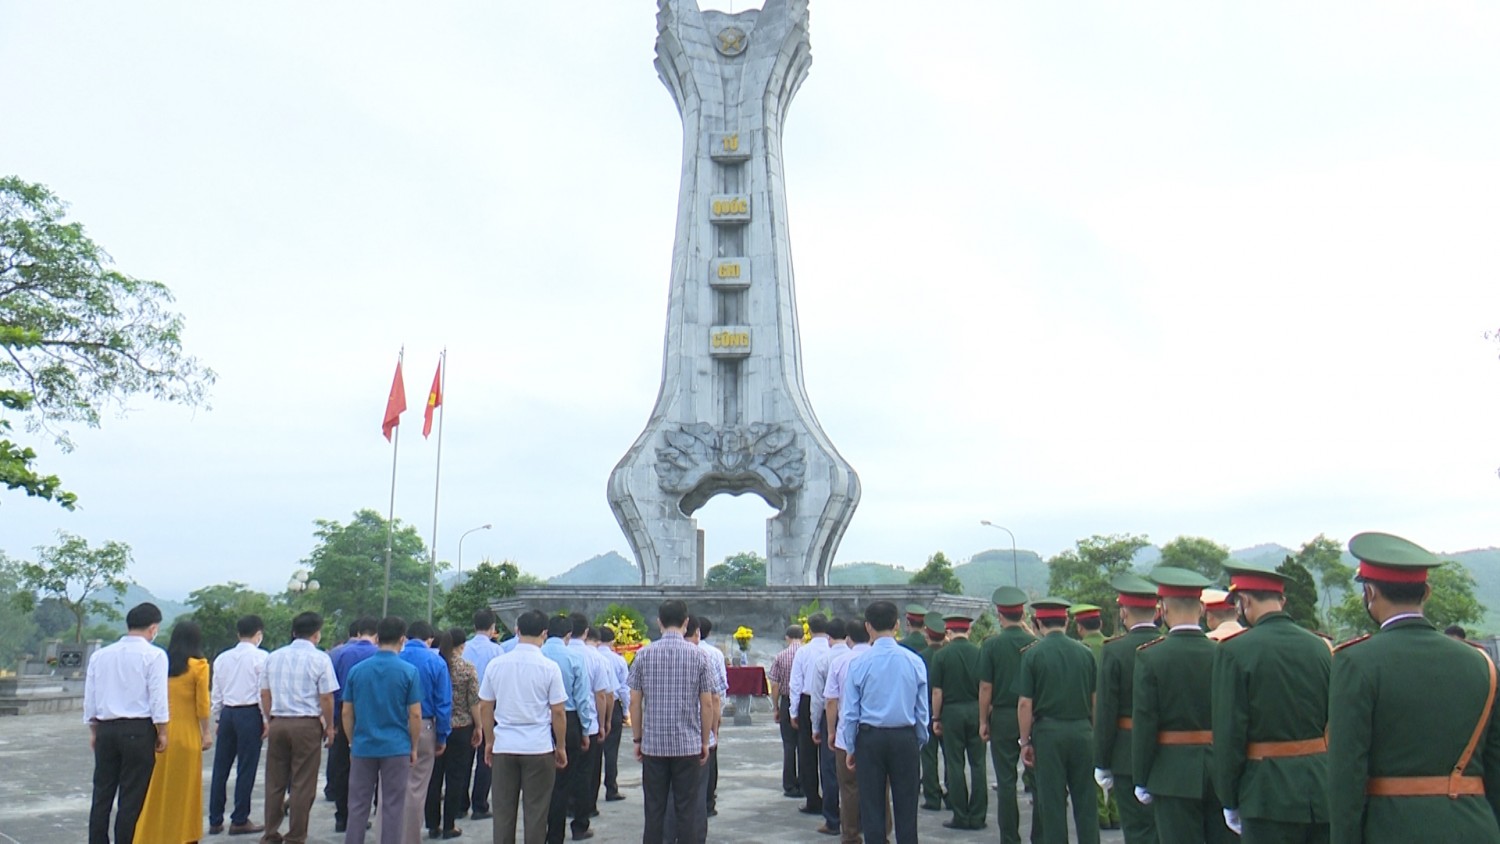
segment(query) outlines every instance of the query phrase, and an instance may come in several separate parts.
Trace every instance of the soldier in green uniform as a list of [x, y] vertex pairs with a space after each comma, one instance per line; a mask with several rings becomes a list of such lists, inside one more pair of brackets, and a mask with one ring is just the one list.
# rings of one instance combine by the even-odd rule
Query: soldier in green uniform
[[[1020, 844], [1017, 780], [1019, 728], [1016, 719], [1016, 697], [1013, 686], [1020, 669], [1022, 649], [1037, 640], [1024, 626], [1026, 594], [1017, 587], [999, 587], [992, 595], [1000, 628], [999, 632], [985, 640], [980, 648], [979, 707], [981, 739], [990, 743], [997, 784], [997, 820], [1001, 844]], [[1038, 841], [1038, 826], [1034, 812], [1030, 841]]]
[[[1100, 663], [1102, 651], [1106, 639], [1102, 631], [1102, 608], [1089, 604], [1074, 604], [1072, 610], [1074, 623], [1079, 640], [1090, 649], [1095, 658], [1096, 666]], [[1119, 809], [1113, 792], [1099, 784], [1096, 788], [1097, 806], [1100, 829], [1117, 829], [1120, 825]]]
[[1328, 749], [1330, 826], [1332, 844], [1383, 844], [1387, 842], [1455, 842], [1493, 844], [1500, 841], [1500, 719], [1495, 716], [1496, 669], [1483, 651], [1445, 636], [1422, 614], [1428, 596], [1427, 571], [1442, 563], [1435, 555], [1404, 539], [1384, 533], [1362, 533], [1349, 540], [1349, 552], [1360, 561], [1358, 572], [1368, 613], [1380, 626], [1379, 632], [1343, 645], [1334, 655], [1330, 691]]
[[1160, 635], [1156, 619], [1158, 600], [1155, 586], [1138, 575], [1123, 573], [1112, 578], [1111, 587], [1117, 591], [1122, 634], [1106, 641], [1101, 652], [1097, 685], [1097, 705], [1095, 713], [1094, 774], [1097, 783], [1115, 794], [1126, 844], [1159, 844], [1153, 809], [1139, 803], [1135, 796], [1131, 749], [1134, 665], [1138, 648]]
[[1081, 844], [1099, 844], [1092, 774], [1092, 724], [1096, 671], [1092, 655], [1087, 648], [1066, 636], [1068, 601], [1051, 597], [1033, 601], [1033, 614], [1043, 637], [1023, 651], [1022, 665], [1014, 687], [1018, 697], [1017, 714], [1023, 761], [1036, 770], [1036, 811], [1040, 816], [1043, 844], [1068, 844], [1067, 803], [1071, 796], [1077, 841]]
[[[941, 741], [930, 739], [922, 748], [921, 761], [923, 809], [941, 812], [946, 795], [940, 779], [941, 764], [940, 757]], [[946, 643], [946, 626], [940, 613], [928, 612], [924, 618], [924, 633], [925, 645], [918, 654], [926, 665], [930, 679], [932, 668], [932, 659]], [[928, 688], [929, 712], [932, 704], [932, 685], [929, 678]]]
[[1140, 802], [1152, 806], [1160, 839], [1173, 844], [1226, 844], [1234, 839], [1212, 786], [1209, 766], [1212, 744], [1212, 668], [1216, 648], [1200, 626], [1203, 610], [1200, 594], [1210, 581], [1197, 572], [1163, 565], [1152, 572], [1169, 630], [1167, 635], [1139, 647], [1134, 667], [1131, 748], [1135, 795]]
[[1225, 808], [1225, 824], [1241, 833], [1246, 844], [1326, 844], [1329, 835], [1328, 778], [1325, 734], [1327, 722], [1331, 655], [1324, 641], [1296, 623], [1284, 611], [1284, 574], [1234, 561], [1225, 566], [1230, 578], [1230, 596], [1250, 626], [1219, 641], [1213, 665], [1213, 772], [1216, 793]]
[[[972, 620], [964, 615], [951, 615], [944, 618], [949, 641], [933, 658], [929, 678], [932, 695], [933, 735], [940, 738], [945, 762], [945, 777], [953, 818], [942, 825], [948, 828], [966, 830], [984, 829], [986, 824], [988, 793], [983, 741], [981, 737], [978, 701], [980, 649], [968, 639]], [[965, 776], [965, 759], [968, 764], [968, 777]]]
[[922, 604], [907, 604], [904, 611], [908, 634], [899, 642], [902, 646], [906, 647], [914, 653], [920, 654], [927, 646], [928, 641], [925, 632], [927, 610]]

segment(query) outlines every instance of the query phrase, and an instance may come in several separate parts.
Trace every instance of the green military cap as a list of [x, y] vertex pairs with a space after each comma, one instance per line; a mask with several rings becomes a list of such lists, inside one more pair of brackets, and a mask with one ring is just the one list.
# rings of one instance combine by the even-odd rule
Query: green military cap
[[1151, 572], [1150, 579], [1157, 584], [1157, 594], [1161, 597], [1190, 598], [1200, 598], [1203, 589], [1211, 585], [1211, 581], [1200, 573], [1191, 570], [1169, 566], [1159, 566]]
[[947, 631], [965, 632], [969, 630], [974, 620], [969, 616], [962, 614], [951, 614], [944, 617], [944, 624]]
[[1102, 608], [1098, 606], [1090, 604], [1074, 604], [1070, 608], [1074, 619], [1098, 617], [1102, 613]]
[[1060, 597], [1049, 596], [1032, 601], [1033, 613], [1037, 619], [1066, 619], [1072, 603]]
[[911, 619], [925, 618], [928, 612], [926, 607], [916, 603], [912, 603], [905, 606], [904, 613]]
[[943, 615], [935, 611], [930, 611], [925, 614], [924, 624], [926, 629], [929, 633], [936, 635], [944, 635], [946, 632], [946, 627]]
[[1393, 583], [1426, 583], [1429, 569], [1442, 565], [1442, 560], [1417, 544], [1398, 536], [1377, 532], [1366, 532], [1355, 535], [1349, 542], [1349, 552], [1360, 561], [1358, 576], [1362, 579]]
[[1268, 567], [1236, 561], [1228, 561], [1223, 566], [1230, 579], [1228, 593], [1249, 590], [1282, 593], [1287, 576]]
[[1027, 594], [1022, 590], [1013, 586], [1003, 586], [996, 589], [992, 594], [992, 603], [1001, 608], [1009, 610], [1020, 610], [1027, 602]]
[[1154, 609], [1157, 602], [1157, 590], [1155, 585], [1138, 575], [1127, 572], [1122, 572], [1113, 576], [1110, 581], [1111, 588], [1120, 593], [1117, 603], [1121, 606], [1139, 609]]

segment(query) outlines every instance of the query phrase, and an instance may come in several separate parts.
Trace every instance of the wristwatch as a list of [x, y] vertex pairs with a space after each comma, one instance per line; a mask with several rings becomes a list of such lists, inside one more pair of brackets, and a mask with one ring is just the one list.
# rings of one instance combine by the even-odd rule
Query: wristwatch
[[1029, 745], [1030, 743], [1029, 737], [1025, 738], [1020, 738], [1018, 741], [1018, 745], [1023, 748]]

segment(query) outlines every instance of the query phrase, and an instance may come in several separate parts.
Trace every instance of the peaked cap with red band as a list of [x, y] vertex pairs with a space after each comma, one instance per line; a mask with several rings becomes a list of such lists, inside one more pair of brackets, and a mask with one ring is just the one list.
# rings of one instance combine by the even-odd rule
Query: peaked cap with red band
[[1376, 532], [1366, 532], [1354, 536], [1349, 542], [1349, 552], [1360, 561], [1358, 578], [1389, 583], [1426, 583], [1428, 576], [1428, 571], [1442, 564], [1442, 560], [1420, 546], [1403, 538], [1389, 534]]
[[1207, 611], [1216, 612], [1231, 610], [1235, 607], [1229, 600], [1228, 592], [1223, 590], [1210, 588], [1202, 591], [1201, 598]]
[[1065, 599], [1056, 597], [1046, 597], [1032, 602], [1034, 616], [1038, 619], [1047, 620], [1066, 620], [1071, 603]]
[[1239, 562], [1231, 561], [1223, 566], [1230, 578], [1229, 593], [1244, 591], [1258, 591], [1284, 593], [1286, 576], [1272, 569]]
[[1117, 602], [1120, 606], [1139, 609], [1153, 609], [1157, 606], [1158, 598], [1155, 585], [1137, 575], [1129, 573], [1120, 573], [1111, 578], [1110, 586], [1119, 593]]
[[950, 615], [944, 617], [944, 622], [946, 630], [952, 632], [966, 632], [970, 630], [973, 620], [967, 616], [959, 615]]
[[1097, 618], [1101, 616], [1101, 608], [1097, 606], [1089, 604], [1080, 604], [1072, 606], [1072, 613], [1075, 620]]
[[1014, 615], [1023, 612], [1027, 599], [1027, 594], [1022, 590], [1013, 586], [1003, 586], [997, 588], [992, 594], [992, 600], [998, 611]]
[[1171, 566], [1159, 566], [1151, 572], [1151, 579], [1156, 585], [1158, 595], [1163, 598], [1184, 598], [1199, 599], [1203, 589], [1210, 585], [1210, 581], [1198, 572]]

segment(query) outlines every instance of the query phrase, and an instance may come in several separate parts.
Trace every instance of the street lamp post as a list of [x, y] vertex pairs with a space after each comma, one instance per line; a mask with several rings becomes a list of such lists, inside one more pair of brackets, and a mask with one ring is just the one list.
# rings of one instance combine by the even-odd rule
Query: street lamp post
[[1017, 558], [1016, 543], [1014, 535], [1008, 528], [995, 524], [988, 520], [980, 520], [981, 525], [999, 529], [1006, 532], [1010, 536], [1012, 547], [1013, 571], [1013, 585], [1019, 588], [1018, 565]]
[[462, 558], [463, 552], [462, 550], [464, 538], [471, 533], [481, 530], [488, 530], [492, 528], [492, 524], [485, 524], [469, 530], [461, 535], [458, 546], [458, 568], [457, 566], [458, 575], [462, 576]]

